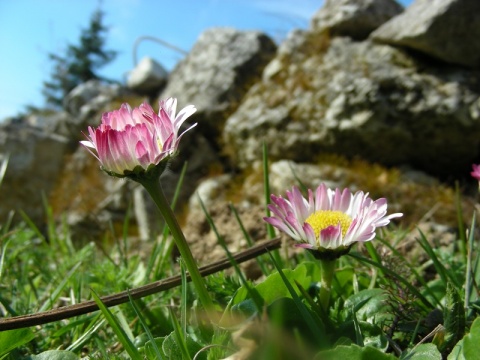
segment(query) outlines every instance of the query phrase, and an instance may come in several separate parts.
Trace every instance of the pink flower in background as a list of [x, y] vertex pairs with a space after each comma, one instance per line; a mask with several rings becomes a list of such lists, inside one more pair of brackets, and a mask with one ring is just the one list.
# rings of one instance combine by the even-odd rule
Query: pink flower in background
[[174, 155], [177, 151], [180, 139], [185, 132], [196, 126], [196, 123], [179, 135], [179, 130], [184, 121], [195, 112], [196, 108], [192, 105], [185, 107], [176, 115], [177, 100], [173, 97], [159, 102], [159, 111], [157, 115], [149, 104], [145, 102], [137, 108], [132, 109], [128, 104], [123, 104], [120, 109], [103, 114], [100, 125], [96, 128], [88, 127], [89, 136], [87, 141], [80, 141], [100, 162], [103, 169], [111, 175], [121, 177], [146, 171]]
[[294, 187], [291, 192], [287, 190], [287, 198], [271, 195], [272, 203], [268, 207], [274, 216], [263, 218], [268, 223], [287, 234], [298, 242], [297, 246], [313, 250], [319, 253], [328, 253], [333, 257], [337, 257], [347, 252], [354, 243], [370, 241], [375, 237], [376, 228], [387, 225], [392, 218], [401, 217], [401, 213], [386, 215], [387, 209], [387, 201], [383, 198], [374, 201], [361, 191], [353, 194], [347, 189], [340, 191], [340, 189], [332, 190], [322, 184], [314, 191], [308, 189], [308, 199], [303, 197], [298, 188]]
[[480, 165], [473, 164], [472, 166], [473, 170], [471, 173], [472, 177], [473, 177], [479, 181], [480, 181]]

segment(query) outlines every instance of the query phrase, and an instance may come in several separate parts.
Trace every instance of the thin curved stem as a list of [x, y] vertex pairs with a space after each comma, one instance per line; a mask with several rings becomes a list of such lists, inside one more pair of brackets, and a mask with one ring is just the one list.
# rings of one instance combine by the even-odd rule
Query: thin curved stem
[[180, 254], [184, 261], [200, 300], [207, 312], [214, 311], [214, 305], [207, 290], [203, 279], [199, 271], [190, 249], [184, 235], [166, 198], [158, 178], [143, 178], [136, 181], [142, 184], [155, 202], [166, 222], [170, 230]]
[[[0, 319], [0, 332], [3, 331], [23, 328], [45, 324], [86, 314], [98, 310], [98, 305], [93, 300], [52, 309], [42, 312]], [[105, 306], [110, 307], [128, 302], [130, 298], [137, 299], [164, 291], [179, 286], [182, 280], [180, 274], [172, 277], [167, 278], [132, 289], [114, 294], [103, 296], [101, 299]], [[259, 244], [235, 254], [233, 257], [236, 263], [242, 263], [273, 250], [280, 248], [282, 242], [277, 238]], [[228, 268], [232, 266], [229, 258], [223, 259], [202, 267], [199, 270], [203, 277]], [[191, 280], [187, 273], [187, 281]]]

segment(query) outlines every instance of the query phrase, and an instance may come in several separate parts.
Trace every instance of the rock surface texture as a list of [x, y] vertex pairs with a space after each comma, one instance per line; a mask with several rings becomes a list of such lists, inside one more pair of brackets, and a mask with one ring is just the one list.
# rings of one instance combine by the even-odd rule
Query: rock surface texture
[[221, 126], [228, 115], [234, 111], [246, 92], [259, 78], [264, 67], [274, 55], [276, 46], [271, 39], [264, 34], [256, 31], [241, 31], [230, 28], [214, 28], [203, 32], [189, 54], [172, 72], [168, 84], [159, 97], [163, 98], [172, 96], [178, 98], [180, 107], [193, 103], [197, 108], [196, 118], [200, 123], [200, 129], [205, 132], [209, 132]]
[[244, 169], [253, 161], [261, 159], [261, 145], [264, 140], [268, 145], [273, 159], [288, 159], [303, 162], [312, 161], [325, 153], [336, 153], [352, 158], [357, 156], [389, 166], [409, 165], [441, 177], [455, 176], [467, 171], [473, 161], [479, 157], [480, 131], [480, 78], [476, 72], [460, 67], [447, 67], [415, 57], [401, 49], [368, 41], [357, 42], [345, 37], [330, 38], [314, 32], [296, 32], [280, 47], [278, 56], [266, 67], [262, 81], [253, 86], [235, 113], [230, 116], [225, 125], [224, 140], [235, 163]]
[[330, 35], [349, 36], [355, 39], [365, 39], [371, 32], [390, 19], [403, 11], [403, 7], [393, 0], [325, 0], [323, 7], [312, 17], [311, 26], [317, 32], [328, 31]]
[[130, 73], [127, 82], [127, 86], [132, 90], [142, 94], [150, 94], [153, 92], [158, 92], [166, 83], [168, 78], [168, 74], [164, 67], [150, 57], [144, 57]]
[[480, 1], [476, 0], [416, 0], [404, 13], [392, 19], [379, 28], [371, 35], [373, 40], [380, 42], [415, 50], [445, 62], [480, 69]]
[[[187, 236], [199, 253], [214, 253], [215, 239], [199, 210], [197, 190], [221, 225], [234, 250], [246, 244], [232, 230], [235, 225], [228, 202], [233, 201], [250, 220], [249, 229], [256, 239], [263, 239], [265, 226], [261, 218], [265, 200], [263, 189], [262, 147], [265, 142], [269, 151], [271, 191], [280, 195], [299, 182], [312, 189], [322, 182], [332, 187], [349, 187], [352, 191], [361, 190], [390, 198], [383, 192], [389, 189], [392, 200], [391, 209], [416, 218], [424, 216], [434, 205], [425, 210], [420, 196], [426, 193], [436, 205], [450, 197], [448, 190], [439, 191], [439, 180], [469, 179], [471, 164], [480, 162], [480, 105], [479, 32], [480, 0], [418, 0], [403, 12], [401, 6], [391, 0], [329, 0], [313, 17], [310, 30], [293, 30], [278, 47], [267, 35], [259, 32], [220, 28], [205, 30], [189, 53], [173, 70], [164, 89], [154, 97], [178, 97], [178, 109], [193, 103], [199, 111], [190, 119], [200, 125], [186, 134], [180, 145], [180, 153], [161, 178], [167, 197], [172, 199], [184, 163], [188, 160], [188, 167], [176, 209], [183, 210], [190, 204], [190, 213], [185, 216]], [[121, 227], [131, 203], [132, 232], [145, 241], [158, 234], [162, 223], [154, 204], [136, 183], [111, 178], [100, 171], [98, 161], [77, 144], [89, 125], [98, 126], [103, 112], [117, 109], [125, 101], [136, 107], [145, 100], [124, 87], [91, 81], [77, 87], [65, 99], [63, 112], [41, 112], [0, 125], [0, 161], [10, 153], [10, 163], [0, 190], [0, 217], [3, 222], [9, 211], [23, 209], [40, 228], [44, 222], [42, 191], [58, 216], [68, 213], [67, 220], [79, 237], [96, 238], [113, 222]], [[394, 201], [405, 197], [411, 201], [401, 207]], [[445, 214], [445, 206], [441, 205], [434, 215]], [[210, 238], [207, 248], [200, 241]], [[150, 104], [158, 110], [158, 101]]]

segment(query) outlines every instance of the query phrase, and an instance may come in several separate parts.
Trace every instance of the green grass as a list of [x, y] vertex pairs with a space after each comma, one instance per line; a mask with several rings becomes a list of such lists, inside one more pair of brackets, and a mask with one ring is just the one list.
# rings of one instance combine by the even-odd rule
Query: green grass
[[[23, 214], [24, 222], [12, 228], [9, 223], [0, 224], [0, 312], [4, 318], [37, 313], [94, 299], [101, 310], [36, 326], [0, 332], [0, 359], [222, 359], [236, 354], [245, 359], [413, 359], [474, 359], [480, 351], [479, 289], [480, 279], [479, 255], [475, 213], [467, 225], [460, 213], [457, 241], [448, 247], [435, 246], [435, 240], [418, 231], [415, 247], [425, 254], [426, 261], [420, 264], [417, 259], [395, 249], [407, 232], [393, 225], [378, 232], [377, 238], [363, 247], [354, 247], [350, 254], [339, 258], [332, 283], [330, 305], [326, 311], [319, 304], [320, 266], [310, 253], [304, 251], [285, 259], [278, 251], [257, 259], [264, 275], [255, 281], [246, 278], [218, 234], [218, 241], [236, 272], [218, 272], [206, 278], [206, 284], [220, 316], [214, 317], [204, 312], [187, 277], [183, 262], [177, 263], [171, 258], [172, 248], [167, 229], [153, 242], [150, 256], [144, 259], [132, 249], [128, 239], [129, 218], [125, 219], [122, 236], [114, 243], [89, 243], [82, 246], [72, 243], [68, 226], [54, 222], [51, 210], [46, 206], [50, 218], [44, 233]], [[182, 286], [109, 308], [101, 300], [102, 296], [138, 287], [175, 274], [182, 274]], [[250, 244], [250, 238], [232, 204], [232, 214], [239, 225], [237, 229]], [[215, 230], [215, 222], [204, 208], [209, 225]], [[265, 172], [265, 188], [268, 193], [268, 174]]]
[[[381, 353], [404, 359], [419, 349], [419, 344], [434, 344], [429, 349], [436, 355], [425, 359], [440, 358], [440, 352], [447, 357], [469, 331], [480, 310], [477, 285], [480, 279], [477, 242], [473, 237], [473, 223], [469, 233], [466, 260], [458, 245], [453, 253], [442, 248], [434, 248], [423, 234], [418, 234], [418, 244], [428, 255], [431, 265], [418, 264], [393, 249], [386, 259], [376, 250], [390, 244], [380, 238], [371, 243], [371, 248], [364, 252], [353, 251], [339, 261], [332, 288], [332, 305], [328, 314], [322, 314], [317, 303], [318, 266], [306, 252], [284, 260], [285, 267], [281, 270], [274, 257], [263, 257], [262, 264], [268, 270], [263, 278], [253, 283], [245, 279], [240, 271], [231, 275], [220, 273], [207, 277], [207, 285], [222, 314], [222, 323], [211, 325], [199, 306], [190, 285], [173, 289], [101, 311], [30, 328], [0, 332], [0, 354], [6, 359], [19, 359], [49, 351], [66, 351], [79, 358], [87, 355], [94, 359], [162, 358], [167, 359], [222, 358], [251, 346], [249, 358], [263, 358], [269, 354], [284, 354], [287, 359], [296, 347], [308, 358], [322, 351], [329, 357], [333, 350], [363, 353], [365, 347], [374, 347], [374, 355], [381, 359]], [[36, 230], [25, 223], [14, 228], [2, 237], [0, 292], [1, 311], [7, 317], [38, 312], [91, 299], [100, 302], [98, 297], [146, 284], [154, 279], [145, 275], [145, 268], [156, 268], [158, 279], [180, 271], [179, 267], [172, 268], [169, 259], [140, 259], [138, 255], [113, 247], [105, 257], [93, 243], [77, 249], [68, 244], [68, 229], [45, 238]], [[392, 228], [383, 232], [383, 238], [394, 238], [402, 231]], [[437, 325], [442, 325], [441, 336], [429, 336]], [[155, 251], [152, 256], [163, 256], [164, 252]], [[273, 331], [280, 336], [276, 337], [268, 335]], [[376, 275], [372, 284], [372, 273]]]

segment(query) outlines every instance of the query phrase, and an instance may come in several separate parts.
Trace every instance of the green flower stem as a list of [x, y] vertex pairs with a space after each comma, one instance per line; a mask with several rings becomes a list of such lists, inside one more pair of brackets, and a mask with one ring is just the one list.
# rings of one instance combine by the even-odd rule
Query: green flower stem
[[336, 259], [333, 260], [327, 259], [320, 260], [321, 268], [322, 274], [321, 272], [321, 277], [319, 299], [321, 307], [326, 311], [328, 311], [329, 302], [330, 300], [331, 286], [333, 278], [335, 271]]
[[152, 178], [146, 178], [135, 180], [143, 185], [156, 204], [165, 220], [170, 230], [180, 254], [184, 261], [200, 300], [207, 312], [214, 311], [214, 305], [208, 293], [203, 279], [199, 271], [183, 233], [169, 204], [165, 196], [159, 180], [160, 179], [154, 177]]

